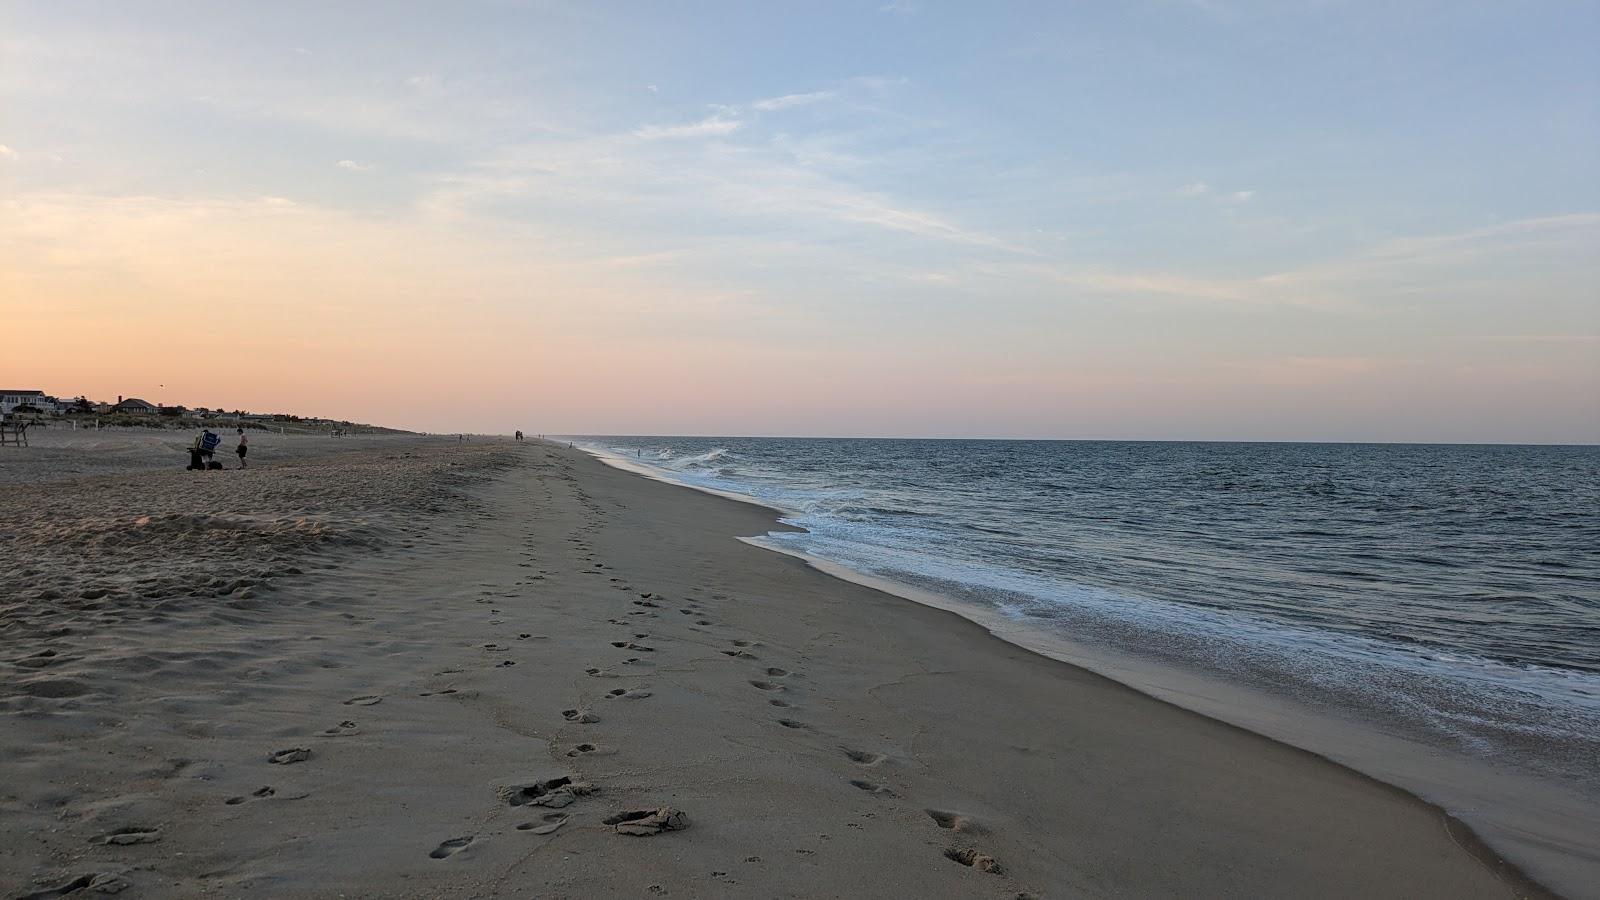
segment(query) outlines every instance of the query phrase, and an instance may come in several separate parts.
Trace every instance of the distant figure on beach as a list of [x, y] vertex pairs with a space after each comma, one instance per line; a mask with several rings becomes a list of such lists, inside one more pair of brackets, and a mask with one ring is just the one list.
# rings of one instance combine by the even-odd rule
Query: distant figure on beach
[[236, 452], [238, 456], [241, 469], [247, 467], [246, 457], [248, 450], [248, 439], [241, 426], [237, 429], [238, 441]]
[[[212, 467], [208, 464], [213, 463], [215, 450], [220, 443], [220, 437], [205, 427], [195, 438], [190, 450], [191, 459], [189, 469], [205, 470]], [[220, 468], [220, 464], [215, 467]]]
[[515, 440], [521, 443], [524, 439], [523, 432], [518, 429], [515, 433]]

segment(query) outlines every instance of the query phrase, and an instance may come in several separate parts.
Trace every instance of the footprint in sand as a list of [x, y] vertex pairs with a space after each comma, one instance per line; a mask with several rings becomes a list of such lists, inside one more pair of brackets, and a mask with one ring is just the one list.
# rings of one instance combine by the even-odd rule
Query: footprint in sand
[[120, 828], [102, 836], [98, 839], [100, 843], [111, 845], [124, 845], [143, 844], [159, 842], [163, 837], [159, 828], [148, 826], [134, 826], [132, 827]]
[[423, 692], [418, 694], [419, 697], [426, 697], [438, 695], [448, 695], [457, 693], [459, 691], [454, 688], [448, 688], [437, 691]]
[[877, 766], [888, 758], [882, 754], [843, 748], [840, 749], [849, 760], [865, 766]]
[[982, 872], [999, 875], [1003, 873], [1001, 867], [995, 859], [974, 849], [958, 849], [952, 848], [943, 852], [946, 858]]
[[312, 751], [308, 748], [291, 748], [272, 753], [268, 758], [269, 763], [285, 765], [296, 763], [309, 759], [312, 755]]
[[787, 708], [792, 705], [783, 699], [773, 698], [768, 701], [770, 705], [780, 708]]
[[224, 802], [228, 805], [238, 805], [252, 799], [264, 799], [274, 796], [276, 793], [275, 789], [269, 786], [264, 786], [246, 795], [229, 798]]
[[577, 708], [573, 709], [564, 710], [562, 714], [567, 721], [585, 724], [590, 724], [600, 722], [600, 717], [586, 709]]
[[682, 811], [672, 807], [662, 807], [654, 810], [637, 810], [624, 812], [609, 816], [602, 820], [604, 824], [613, 826], [618, 833], [637, 836], [648, 836], [667, 831], [675, 831], [687, 828], [689, 824], [688, 818]]
[[598, 793], [598, 788], [589, 782], [575, 781], [572, 776], [561, 776], [553, 778], [506, 786], [497, 792], [501, 799], [513, 807], [524, 806], [541, 806], [553, 809], [565, 808], [581, 798]]
[[786, 670], [775, 667], [770, 667], [765, 670], [765, 672], [768, 676], [777, 677], [783, 677], [789, 674]]
[[377, 695], [363, 695], [343, 701], [343, 705], [370, 706], [375, 705], [381, 702], [383, 698]]
[[359, 734], [359, 729], [356, 722], [352, 720], [344, 720], [337, 725], [323, 730], [320, 734], [324, 736], [346, 736]]
[[810, 726], [804, 723], [795, 720], [785, 719], [778, 719], [777, 723], [786, 728], [796, 730], [810, 730]]
[[871, 794], [889, 797], [898, 797], [899, 795], [891, 789], [885, 786], [861, 779], [852, 779], [848, 783], [861, 790]]
[[926, 809], [927, 813], [940, 828], [973, 834], [988, 834], [988, 829], [975, 821], [958, 813], [934, 809]]
[[529, 831], [534, 834], [543, 835], [552, 833], [570, 820], [567, 815], [559, 813], [550, 813], [542, 817], [542, 821], [522, 823], [516, 826], [517, 830], [524, 831]]
[[783, 685], [765, 681], [757, 680], [752, 680], [748, 683], [757, 689], [765, 691], [782, 691], [786, 689]]
[[447, 840], [443, 842], [428, 855], [434, 859], [445, 859], [463, 850], [474, 842], [475, 836], [465, 836]]
[[611, 646], [621, 649], [626, 649], [639, 652], [654, 652], [654, 648], [642, 645], [629, 641], [612, 641]]
[[578, 757], [598, 752], [600, 749], [597, 745], [590, 743], [581, 743], [566, 751], [565, 755], [569, 757]]
[[107, 872], [78, 875], [54, 887], [28, 893], [17, 895], [18, 900], [43, 900], [77, 894], [83, 890], [95, 895], [118, 893], [132, 886], [132, 882], [121, 875]]
[[746, 640], [732, 640], [731, 642], [734, 646], [743, 648], [746, 647], [759, 646], [759, 643]]
[[508, 667], [516, 665], [516, 661], [512, 660], [503, 660], [496, 664], [496, 667]]
[[652, 696], [652, 692], [642, 689], [625, 689], [620, 688], [607, 692], [608, 698], [615, 698], [635, 700], [647, 698]]

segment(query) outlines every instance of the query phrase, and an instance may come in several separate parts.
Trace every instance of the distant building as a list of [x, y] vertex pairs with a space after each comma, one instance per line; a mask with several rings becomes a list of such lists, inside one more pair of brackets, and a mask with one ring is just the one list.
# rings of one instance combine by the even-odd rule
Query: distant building
[[155, 415], [159, 411], [157, 406], [138, 398], [130, 398], [120, 401], [112, 407], [112, 412], [141, 415]]
[[46, 396], [42, 391], [34, 390], [0, 390], [0, 414], [8, 414], [20, 407], [43, 412], [54, 412], [56, 407], [54, 399]]

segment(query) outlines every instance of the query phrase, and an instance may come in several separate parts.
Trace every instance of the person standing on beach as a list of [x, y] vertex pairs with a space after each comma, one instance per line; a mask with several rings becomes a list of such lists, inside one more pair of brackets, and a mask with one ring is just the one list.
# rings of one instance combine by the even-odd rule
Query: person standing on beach
[[237, 428], [238, 442], [236, 449], [241, 469], [247, 467], [246, 457], [248, 449], [248, 441], [247, 437], [243, 431], [242, 427]]
[[198, 440], [202, 458], [208, 463], [213, 460], [215, 451], [220, 443], [220, 436], [212, 432], [207, 428], [203, 428]]

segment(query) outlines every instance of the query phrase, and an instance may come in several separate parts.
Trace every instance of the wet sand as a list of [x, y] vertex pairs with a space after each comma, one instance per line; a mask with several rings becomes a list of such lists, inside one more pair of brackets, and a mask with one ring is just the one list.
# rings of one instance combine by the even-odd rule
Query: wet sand
[[[1019, 897], [1277, 896], [1450, 897], [1545, 896], [1433, 806], [1316, 757], [1151, 699], [1093, 674], [1009, 645], [960, 617], [830, 577], [796, 560], [735, 540], [774, 528], [769, 511], [641, 478], [557, 445], [396, 437], [253, 439], [249, 472], [190, 473], [147, 464], [147, 451], [102, 445], [92, 470], [0, 456], [0, 553], [8, 562], [0, 616], [0, 889], [14, 897], [59, 887], [137, 897]], [[74, 437], [44, 451], [72, 458]]]

